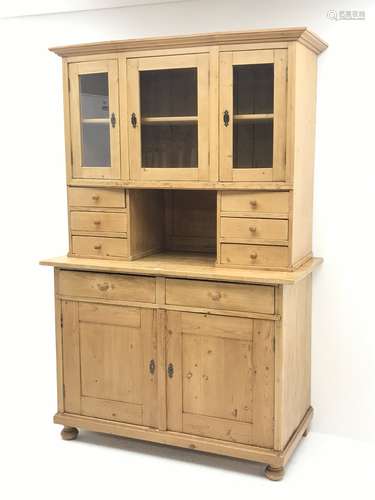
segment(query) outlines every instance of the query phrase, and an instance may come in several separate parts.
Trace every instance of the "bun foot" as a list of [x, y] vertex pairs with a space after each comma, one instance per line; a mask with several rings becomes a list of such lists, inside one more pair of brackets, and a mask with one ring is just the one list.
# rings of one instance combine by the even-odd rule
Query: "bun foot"
[[64, 426], [64, 427], [61, 432], [61, 436], [63, 440], [74, 440], [77, 438], [78, 434], [78, 429], [74, 427], [70, 427]]
[[284, 475], [284, 467], [274, 467], [270, 465], [268, 465], [265, 470], [265, 476], [269, 479], [273, 481], [278, 481], [282, 479]]

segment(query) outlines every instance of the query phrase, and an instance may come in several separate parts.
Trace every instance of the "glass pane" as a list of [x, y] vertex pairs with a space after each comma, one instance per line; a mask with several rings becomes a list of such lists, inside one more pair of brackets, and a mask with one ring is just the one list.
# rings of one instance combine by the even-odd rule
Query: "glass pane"
[[235, 123], [233, 129], [234, 136], [233, 139], [233, 164], [234, 168], [272, 168], [273, 156], [273, 122], [270, 120], [264, 121], [241, 123]]
[[191, 124], [187, 125], [143, 125], [141, 130], [142, 152], [142, 167], [147, 168], [196, 168], [198, 165], [198, 129], [197, 124]]
[[198, 168], [198, 126], [197, 71], [196, 67], [179, 69], [143, 71], [140, 75], [141, 123], [142, 168]]
[[109, 100], [108, 77], [108, 73], [94, 73], [96, 74], [79, 75], [80, 102], [81, 134], [82, 167], [110, 167], [110, 134], [109, 111]]
[[233, 92], [234, 114], [256, 114], [273, 113], [274, 76], [273, 64], [257, 64], [255, 65], [234, 66], [233, 71]]
[[188, 68], [186, 69], [157, 70], [141, 72], [140, 77], [141, 112], [142, 118], [149, 117], [188, 116], [197, 116], [197, 68]]

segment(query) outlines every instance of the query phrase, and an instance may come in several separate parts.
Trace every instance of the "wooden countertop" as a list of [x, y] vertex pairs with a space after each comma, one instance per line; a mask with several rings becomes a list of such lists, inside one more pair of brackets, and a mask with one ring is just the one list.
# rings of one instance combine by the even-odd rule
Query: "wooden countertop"
[[165, 253], [159, 253], [133, 261], [126, 261], [82, 258], [64, 256], [42, 260], [40, 264], [61, 269], [131, 274], [158, 276], [199, 279], [214, 281], [242, 282], [247, 283], [292, 284], [304, 278], [323, 262], [323, 258], [312, 258], [305, 264], [293, 272], [247, 269], [235, 269], [215, 266], [215, 257], [201, 254]]

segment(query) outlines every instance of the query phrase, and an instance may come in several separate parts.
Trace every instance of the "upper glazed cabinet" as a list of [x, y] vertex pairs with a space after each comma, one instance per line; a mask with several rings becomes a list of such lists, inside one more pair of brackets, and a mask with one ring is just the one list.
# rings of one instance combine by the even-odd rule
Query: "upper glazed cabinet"
[[129, 180], [133, 182], [156, 181], [284, 181], [286, 177], [286, 137], [287, 49], [259, 49], [213, 53], [179, 54], [138, 57], [129, 56], [119, 59], [69, 63], [71, 159], [71, 178], [76, 179]]

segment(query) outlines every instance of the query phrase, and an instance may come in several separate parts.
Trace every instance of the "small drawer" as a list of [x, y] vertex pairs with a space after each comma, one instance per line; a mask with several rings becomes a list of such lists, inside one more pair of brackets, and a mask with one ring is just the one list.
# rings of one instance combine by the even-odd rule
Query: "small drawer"
[[221, 217], [221, 237], [229, 240], [234, 239], [248, 240], [249, 242], [253, 240], [275, 241], [288, 242], [288, 221], [279, 219], [263, 219], [240, 217]]
[[94, 237], [88, 236], [72, 236], [72, 255], [92, 257], [97, 257], [99, 258], [104, 257], [108, 258], [111, 257], [115, 258], [116, 257], [126, 258], [129, 254], [128, 247], [128, 240], [125, 238], [115, 238], [95, 236]]
[[124, 213], [101, 212], [71, 211], [70, 216], [70, 223], [71, 231], [87, 231], [104, 232], [127, 233], [128, 225], [128, 215]]
[[289, 251], [288, 247], [282, 246], [255, 245], [245, 244], [222, 243], [221, 246], [221, 264], [248, 267], [284, 268], [288, 267], [288, 257]]
[[60, 271], [58, 281], [58, 294], [71, 297], [95, 298], [112, 300], [155, 303], [155, 279], [151, 277], [99, 273], [75, 271]]
[[245, 192], [223, 191], [221, 195], [221, 211], [226, 212], [243, 212], [256, 215], [261, 213], [264, 214], [276, 214], [279, 216], [283, 216], [288, 217], [289, 207], [289, 192], [243, 191]]
[[96, 188], [79, 187], [68, 187], [68, 198], [69, 206], [86, 207], [111, 208], [126, 208], [126, 204], [125, 189]]
[[252, 312], [270, 314], [274, 314], [274, 287], [270, 286], [239, 284], [178, 279], [166, 279], [166, 304], [201, 308], [217, 309], [235, 311]]

